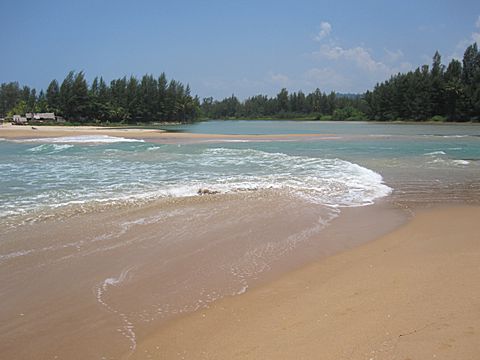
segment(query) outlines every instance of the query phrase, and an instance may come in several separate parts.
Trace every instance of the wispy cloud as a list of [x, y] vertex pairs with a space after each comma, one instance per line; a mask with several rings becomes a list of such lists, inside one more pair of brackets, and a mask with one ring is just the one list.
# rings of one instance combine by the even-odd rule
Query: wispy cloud
[[331, 60], [344, 60], [352, 62], [362, 69], [371, 72], [388, 72], [388, 66], [381, 62], [374, 59], [368, 50], [360, 46], [349, 48], [344, 48], [340, 46], [328, 45], [322, 45], [319, 51], [315, 52], [314, 55], [320, 58]]
[[305, 72], [304, 77], [306, 82], [308, 86], [312, 88], [317, 87], [324, 91], [327, 90], [331, 90], [348, 89], [352, 86], [351, 81], [344, 76], [331, 68], [325, 67], [323, 68], [312, 68]]
[[305, 81], [310, 84], [316, 84], [320, 87], [346, 91], [360, 92], [380, 81], [384, 80], [395, 73], [408, 71], [412, 69], [412, 65], [405, 60], [405, 55], [401, 49], [392, 50], [384, 49], [384, 53], [381, 58], [375, 57], [372, 51], [363, 45], [359, 45], [347, 47], [341, 44], [339, 39], [334, 38], [332, 27], [328, 26], [325, 32], [321, 31], [315, 39], [318, 41], [325, 38], [327, 33], [329, 38], [320, 45], [319, 49], [311, 53], [313, 57], [317, 62], [317, 66], [310, 68], [304, 75]]
[[399, 49], [397, 50], [391, 51], [393, 50], [384, 49], [386, 54], [386, 61], [390, 63], [394, 63], [404, 58], [404, 53], [400, 50]]
[[273, 84], [285, 87], [286, 86], [290, 84], [290, 80], [288, 76], [284, 74], [278, 73], [269, 72], [268, 74], [268, 78], [269, 82], [273, 83]]
[[[464, 53], [466, 47], [470, 45], [473, 41], [480, 45], [480, 32], [476, 31], [473, 31], [468, 39], [463, 39], [458, 42], [453, 52], [448, 58], [449, 59], [456, 59], [461, 60], [463, 57], [463, 51]], [[480, 17], [479, 15], [475, 23], [475, 28], [480, 29]]]
[[[480, 44], [480, 32], [473, 32], [471, 36], [472, 40], [476, 42], [478, 43], [476, 44]], [[480, 29], [480, 17], [479, 15], [476, 21], [475, 25], [477, 29]]]
[[332, 30], [332, 27], [330, 23], [328, 22], [321, 22], [320, 27], [320, 32], [313, 38], [317, 41], [320, 41], [327, 37], [328, 37]]

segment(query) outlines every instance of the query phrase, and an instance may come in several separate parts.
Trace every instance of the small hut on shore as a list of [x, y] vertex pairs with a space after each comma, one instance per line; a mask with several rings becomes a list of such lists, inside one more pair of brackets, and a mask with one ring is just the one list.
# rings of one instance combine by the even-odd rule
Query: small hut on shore
[[26, 117], [22, 117], [21, 115], [13, 115], [12, 124], [15, 125], [26, 125], [28, 121]]
[[56, 121], [56, 118], [55, 113], [27, 113], [26, 116], [27, 120], [44, 121]]

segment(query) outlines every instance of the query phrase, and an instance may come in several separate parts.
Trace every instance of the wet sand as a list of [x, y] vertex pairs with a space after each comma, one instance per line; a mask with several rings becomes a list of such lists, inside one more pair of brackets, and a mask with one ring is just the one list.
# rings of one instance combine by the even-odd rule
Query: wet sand
[[404, 213], [385, 203], [359, 208], [346, 209], [338, 216], [330, 210], [275, 192], [252, 192], [228, 195], [213, 195], [157, 201], [152, 203], [102, 209], [80, 209], [86, 213], [62, 212], [35, 223], [0, 230], [0, 276], [2, 305], [0, 309], [0, 348], [3, 357], [11, 359], [54, 358], [76, 359], [105, 358], [119, 359], [125, 353], [138, 353], [137, 346], [179, 316], [204, 309], [222, 298], [251, 291], [307, 263], [355, 246], [398, 227], [405, 219]]
[[[43, 221], [21, 224], [12, 218], [0, 228], [0, 298], [0, 352], [4, 358], [19, 359], [46, 358], [84, 359], [88, 358], [189, 359], [298, 359], [415, 359], [419, 358], [474, 359], [479, 351], [479, 278], [478, 207], [421, 210], [414, 217], [410, 212], [411, 207], [418, 209], [417, 201], [429, 205], [434, 199], [453, 198], [450, 192], [442, 194], [434, 189], [425, 196], [394, 194], [373, 206], [342, 209], [341, 214], [273, 191], [254, 191], [228, 195], [222, 194], [156, 201], [151, 203], [64, 208], [58, 213], [44, 214]], [[314, 140], [334, 138], [328, 135], [222, 135], [167, 133], [157, 130], [117, 129], [78, 127], [12, 127], [0, 127], [0, 138], [18, 139], [86, 135], [106, 135], [141, 139], [162, 143], [181, 143], [227, 141]], [[476, 192], [466, 191], [464, 196], [479, 200]], [[413, 220], [395, 232], [410, 215]]]
[[240, 296], [225, 299], [215, 303], [211, 307], [176, 320], [158, 329], [149, 339], [140, 343], [135, 353], [124, 357], [132, 359], [405, 359], [477, 359], [480, 352], [480, 227], [480, 207], [448, 207], [420, 211], [410, 222], [390, 234], [356, 248], [317, 262]]

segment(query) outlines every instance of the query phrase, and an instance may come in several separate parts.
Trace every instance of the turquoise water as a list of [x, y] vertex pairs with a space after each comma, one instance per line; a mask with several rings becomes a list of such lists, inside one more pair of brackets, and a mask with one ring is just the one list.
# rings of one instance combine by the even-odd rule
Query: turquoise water
[[15, 216], [33, 217], [42, 211], [70, 206], [84, 207], [97, 204], [147, 201], [164, 197], [195, 196], [200, 188], [223, 193], [274, 188], [285, 190], [310, 201], [330, 206], [359, 206], [369, 204], [379, 198], [394, 194], [423, 194], [430, 189], [459, 189], [463, 186], [470, 189], [469, 197], [476, 198], [480, 167], [480, 125], [420, 125], [270, 121], [211, 121], [182, 127], [183, 130], [200, 133], [255, 134], [312, 133], [336, 134], [328, 140], [300, 141], [229, 142], [186, 144], [163, 144], [103, 136], [10, 141], [0, 140], [0, 220]]
[[[310, 262], [370, 239], [392, 229], [404, 220], [402, 209], [424, 204], [451, 202], [480, 203], [480, 139], [477, 125], [397, 125], [350, 123], [286, 122], [232, 122], [200, 123], [186, 128], [196, 132], [241, 134], [320, 133], [334, 135], [321, 137], [237, 137], [188, 139], [188, 144], [157, 139], [152, 142], [105, 136], [83, 136], [43, 139], [0, 140], [0, 282], [5, 285], [0, 316], [7, 325], [6, 336], [21, 347], [35, 339], [44, 351], [41, 358], [103, 358], [118, 358], [117, 353], [133, 351], [144, 334], [179, 315], [205, 308], [218, 299], [243, 293], [256, 285]], [[199, 197], [198, 189], [207, 189], [220, 195]], [[49, 337], [36, 336], [47, 330]], [[92, 347], [92, 339], [103, 339]], [[84, 350], [96, 350], [95, 357]], [[358, 208], [374, 203], [379, 206]], [[59, 349], [57, 342], [67, 345]]]
[[463, 136], [461, 135], [480, 136], [480, 124], [416, 124], [394, 123], [352, 122], [305, 121], [294, 121], [284, 120], [280, 121], [238, 120], [217, 120], [215, 121], [207, 121], [184, 125], [163, 126], [162, 128], [171, 131], [182, 131], [194, 133], [209, 134], [240, 134], [244, 135], [289, 134], [313, 134], [368, 135], [404, 135], [408, 136], [421, 135], [441, 136], [450, 135]]

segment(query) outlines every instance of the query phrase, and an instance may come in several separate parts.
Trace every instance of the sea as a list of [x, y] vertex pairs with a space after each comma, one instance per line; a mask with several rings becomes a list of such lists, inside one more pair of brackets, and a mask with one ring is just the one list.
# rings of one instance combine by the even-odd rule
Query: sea
[[8, 140], [0, 139], [0, 299], [0, 350], [17, 358], [32, 358], [32, 353], [44, 358], [71, 358], [80, 354], [85, 358], [112, 359], [134, 352], [138, 343], [152, 331], [178, 316], [203, 309], [225, 296], [238, 296], [259, 284], [312, 261], [361, 243], [401, 225], [410, 214], [418, 209], [439, 204], [478, 204], [480, 200], [480, 124], [415, 124], [301, 121], [226, 121], [218, 120], [184, 125], [162, 126], [165, 131], [204, 134], [193, 141], [163, 141], [157, 138], [138, 139], [98, 135]]

